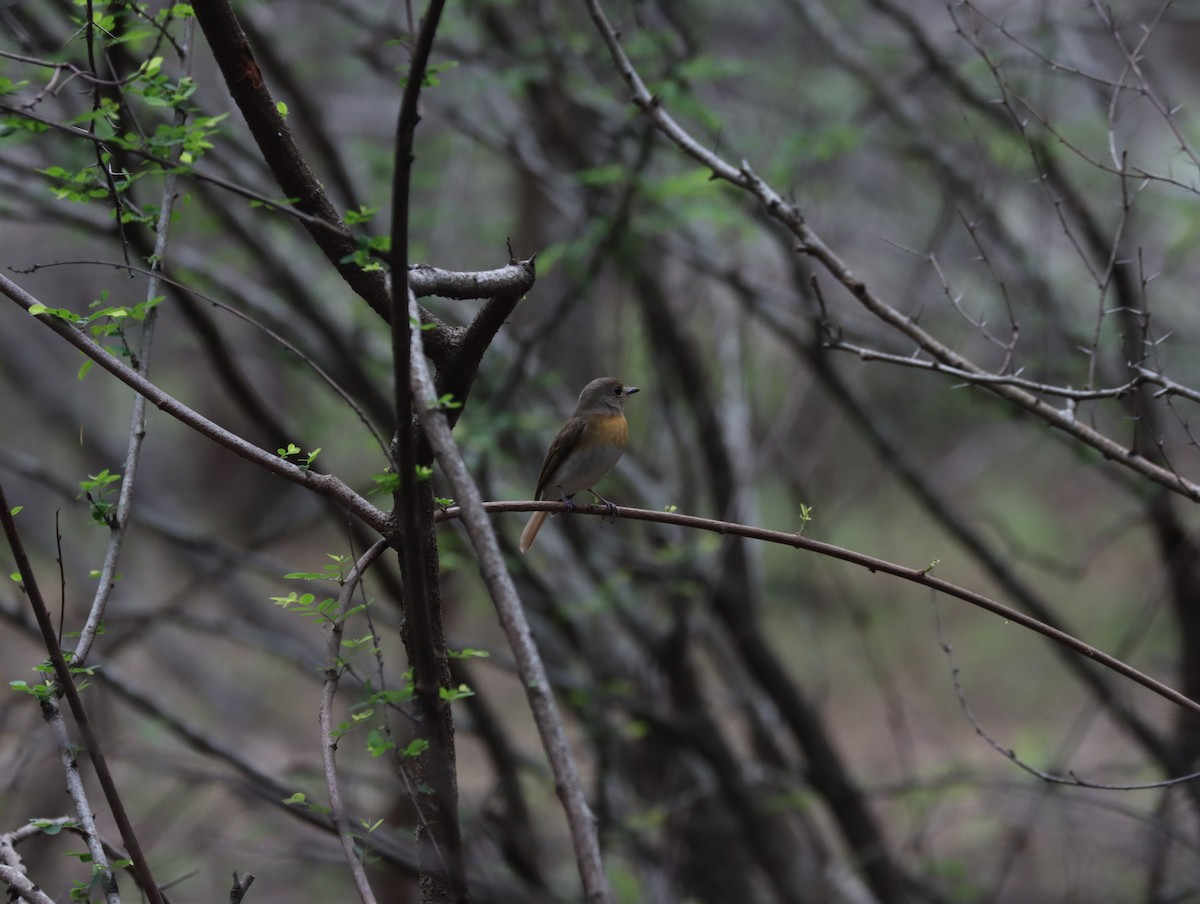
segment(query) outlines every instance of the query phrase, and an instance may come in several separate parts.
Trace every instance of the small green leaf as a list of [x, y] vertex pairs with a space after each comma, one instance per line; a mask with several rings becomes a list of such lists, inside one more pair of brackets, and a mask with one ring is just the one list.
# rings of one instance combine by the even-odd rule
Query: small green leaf
[[458, 659], [485, 658], [490, 657], [490, 651], [467, 648], [462, 649], [464, 650], [456, 651], [448, 648], [447, 653], [450, 659]]
[[415, 739], [406, 746], [402, 752], [403, 755], [408, 758], [414, 758], [422, 754], [429, 746], [429, 742], [424, 739]]
[[475, 692], [470, 689], [466, 684], [461, 684], [456, 688], [439, 688], [439, 695], [440, 699], [450, 702], [467, 697], [474, 696]]

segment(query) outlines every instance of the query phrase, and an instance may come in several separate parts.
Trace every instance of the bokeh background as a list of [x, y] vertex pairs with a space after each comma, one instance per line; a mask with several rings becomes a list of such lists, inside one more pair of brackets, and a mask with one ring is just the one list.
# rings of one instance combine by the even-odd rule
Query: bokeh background
[[[1200, 476], [1192, 423], [1199, 379], [1196, 9], [1191, 4], [766, 0], [748, 5], [689, 0], [602, 4], [649, 89], [701, 146], [765, 179], [877, 297], [982, 369], [1014, 380], [1182, 481], [1158, 484], [999, 397], [986, 382], [929, 368], [929, 352], [866, 309], [747, 193], [720, 180], [664, 137], [635, 105], [583, 3], [496, 0], [449, 5], [439, 32], [416, 140], [411, 259], [450, 270], [487, 270], [536, 252], [538, 279], [489, 348], [454, 434], [486, 499], [530, 499], [544, 449], [589, 379], [613, 374], [643, 390], [629, 402], [630, 450], [600, 492], [622, 505], [695, 514], [793, 532], [921, 569], [1038, 616], [1200, 700], [1200, 562], [1195, 505], [1181, 484]], [[1200, 816], [1195, 783], [1127, 790], [1054, 784], [1014, 763], [1095, 785], [1147, 785], [1193, 772], [1200, 746], [1197, 717], [1018, 626], [926, 589], [807, 552], [629, 520], [554, 518], [526, 557], [514, 548], [524, 515], [494, 516], [581, 761], [619, 901], [1181, 901], [1200, 891]], [[320, 623], [272, 602], [292, 591], [335, 596], [336, 584], [290, 579], [362, 550], [344, 514], [151, 410], [128, 536], [86, 698], [158, 877], [176, 903], [225, 897], [233, 870], [258, 876], [247, 900], [344, 900], [354, 893], [340, 847], [319, 810], [282, 801], [297, 792], [323, 804], [317, 708], [325, 636]], [[184, 170], [178, 179], [150, 377], [188, 405], [269, 451], [293, 443], [363, 493], [388, 464], [358, 415], [313, 372], [319, 366], [387, 437], [392, 434], [388, 329], [291, 218]], [[16, 0], [0, 9], [0, 266], [45, 306], [75, 310], [145, 301], [147, 259], [164, 179], [156, 166], [118, 154], [109, 168], [125, 189], [128, 221], [120, 231], [92, 142], [44, 124], [86, 124], [95, 97], [88, 80], [45, 61], [89, 68], [84, 7], [57, 0]], [[123, 467], [133, 396], [14, 304], [0, 304], [0, 479], [66, 632], [80, 630], [109, 534], [94, 518], [80, 482]], [[476, 901], [578, 900], [578, 879], [562, 816], [495, 614], [458, 525], [438, 535], [449, 647], [490, 654], [451, 660], [452, 675], [475, 693], [454, 703], [461, 820]], [[266, 1], [233, 5], [303, 156], [366, 249], [389, 231], [394, 137], [411, 13], [400, 3]], [[352, 622], [339, 710], [362, 719], [338, 747], [353, 818], [377, 827], [365, 837], [379, 900], [420, 900], [412, 865], [413, 783], [374, 747], [385, 725], [403, 747], [414, 730], [404, 704], [365, 706], [370, 691], [406, 682], [394, 555], [365, 584], [370, 607]], [[166, 88], [180, 86], [186, 9], [97, 2], [96, 70], [118, 111], [95, 126], [152, 135], [174, 115], [140, 65], [159, 56]], [[0, 833], [69, 813], [56, 751], [32, 696], [0, 696]], [[197, 28], [191, 36], [189, 122], [220, 116], [194, 167], [265, 198], [283, 200]], [[33, 681], [44, 657], [18, 586], [0, 588], [0, 655], [5, 681]], [[88, 874], [65, 833], [21, 844], [29, 874], [57, 901]], [[468, 324], [481, 302], [426, 299], [428, 309], [451, 325]], [[109, 343], [138, 342], [138, 322]]]

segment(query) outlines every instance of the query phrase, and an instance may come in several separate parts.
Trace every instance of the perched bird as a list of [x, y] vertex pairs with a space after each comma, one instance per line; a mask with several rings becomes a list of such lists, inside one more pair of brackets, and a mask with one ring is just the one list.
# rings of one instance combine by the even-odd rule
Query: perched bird
[[[561, 429], [551, 445], [542, 466], [535, 493], [535, 499], [540, 500], [555, 492], [572, 510], [574, 494], [585, 489], [611, 509], [616, 507], [595, 493], [592, 486], [607, 474], [621, 458], [627, 443], [627, 423], [622, 408], [627, 397], [639, 391], [638, 387], [627, 386], [615, 378], [607, 377], [594, 380], [582, 390], [574, 413]], [[542, 511], [533, 514], [521, 535], [519, 547], [523, 554], [531, 547], [541, 526], [550, 513]]]

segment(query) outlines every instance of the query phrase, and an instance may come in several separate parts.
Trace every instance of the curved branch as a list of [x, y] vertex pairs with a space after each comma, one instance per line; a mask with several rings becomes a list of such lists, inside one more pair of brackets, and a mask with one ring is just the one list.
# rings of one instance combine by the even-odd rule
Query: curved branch
[[486, 299], [504, 295], [522, 295], [532, 288], [536, 274], [534, 257], [520, 261], [514, 260], [504, 267], [486, 271], [463, 272], [446, 270], [423, 264], [410, 265], [408, 269], [408, 281], [410, 287], [418, 298], [434, 296], [459, 300]]
[[[875, 572], [892, 575], [962, 600], [1051, 639], [1124, 676], [1183, 708], [1200, 715], [1199, 703], [1116, 658], [1067, 633], [985, 596], [932, 575], [929, 568], [916, 569], [792, 533], [777, 531], [736, 523], [670, 512], [574, 503], [573, 509], [558, 501], [483, 502], [483, 509], [492, 513], [546, 511], [556, 513], [565, 512], [667, 524], [748, 538], [792, 547], [839, 559]], [[438, 522], [462, 517], [462, 509], [456, 506], [438, 512], [436, 518]]]

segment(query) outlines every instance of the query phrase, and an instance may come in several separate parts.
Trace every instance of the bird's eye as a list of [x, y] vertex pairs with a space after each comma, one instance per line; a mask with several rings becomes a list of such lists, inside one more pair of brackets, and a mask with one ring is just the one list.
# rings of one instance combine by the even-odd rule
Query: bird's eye
[[617, 386], [613, 388], [614, 395], [619, 396], [622, 394], [622, 386]]

